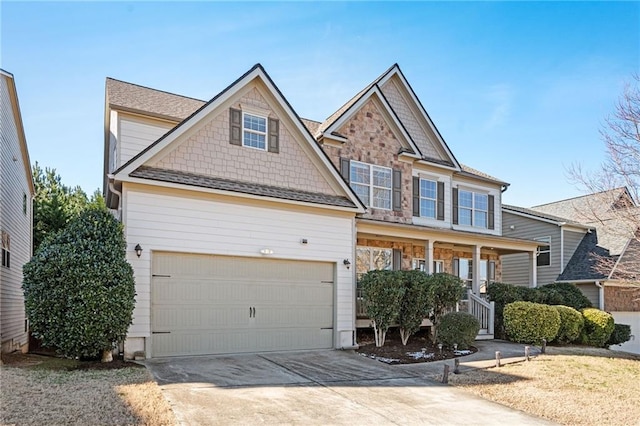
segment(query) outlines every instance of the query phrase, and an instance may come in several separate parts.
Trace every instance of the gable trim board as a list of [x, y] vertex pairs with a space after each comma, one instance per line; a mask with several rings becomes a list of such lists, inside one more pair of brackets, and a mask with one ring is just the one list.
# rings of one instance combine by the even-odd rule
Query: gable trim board
[[324, 170], [318, 170], [328, 178], [327, 182], [340, 192], [344, 193], [352, 202], [357, 212], [364, 212], [365, 208], [351, 189], [344, 181], [326, 155], [318, 145], [300, 119], [280, 92], [261, 65], [258, 64], [183, 121], [115, 171], [109, 178], [118, 181], [124, 181], [136, 170], [159, 155], [175, 141], [187, 135], [189, 131], [195, 128], [201, 120], [220, 108], [226, 108], [225, 104], [229, 102], [255, 79], [264, 84], [270, 95], [274, 96], [280, 106], [311, 149], [316, 158], [323, 164]]

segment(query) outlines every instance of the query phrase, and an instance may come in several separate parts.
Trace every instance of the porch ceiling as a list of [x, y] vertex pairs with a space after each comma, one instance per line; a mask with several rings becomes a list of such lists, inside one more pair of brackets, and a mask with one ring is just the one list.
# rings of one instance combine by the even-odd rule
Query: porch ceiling
[[435, 246], [443, 246], [450, 245], [454, 246], [471, 247], [478, 246], [496, 251], [499, 255], [527, 252], [534, 252], [541, 243], [531, 240], [491, 235], [423, 226], [385, 222], [368, 219], [356, 219], [357, 236], [364, 238], [376, 238], [386, 240], [398, 240], [411, 241], [417, 244], [423, 244], [427, 241], [433, 241]]

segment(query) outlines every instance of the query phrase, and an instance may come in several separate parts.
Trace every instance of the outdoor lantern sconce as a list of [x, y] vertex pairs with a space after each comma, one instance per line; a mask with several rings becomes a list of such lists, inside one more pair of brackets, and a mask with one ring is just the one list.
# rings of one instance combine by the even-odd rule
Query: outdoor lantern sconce
[[141, 244], [137, 244], [134, 249], [138, 258], [140, 258], [143, 249], [142, 248], [140, 245]]
[[345, 259], [344, 258], [343, 263], [346, 267], [348, 269], [350, 269], [351, 263], [349, 260], [350, 259]]

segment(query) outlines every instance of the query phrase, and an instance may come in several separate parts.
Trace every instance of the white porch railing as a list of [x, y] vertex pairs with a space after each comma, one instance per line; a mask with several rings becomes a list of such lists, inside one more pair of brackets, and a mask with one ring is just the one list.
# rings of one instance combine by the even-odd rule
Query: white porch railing
[[489, 302], [469, 291], [468, 294], [467, 304], [468, 312], [476, 318], [480, 324], [480, 330], [478, 338], [487, 338], [492, 339], [494, 335], [494, 326], [495, 302]]

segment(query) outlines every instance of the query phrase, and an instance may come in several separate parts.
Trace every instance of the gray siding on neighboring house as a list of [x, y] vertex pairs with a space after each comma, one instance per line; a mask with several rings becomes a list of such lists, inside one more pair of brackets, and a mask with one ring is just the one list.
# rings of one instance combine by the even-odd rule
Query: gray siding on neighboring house
[[[22, 266], [31, 258], [31, 202], [30, 177], [25, 170], [30, 167], [23, 159], [19, 134], [21, 130], [16, 123], [9, 87], [8, 77], [0, 74], [0, 96], [2, 132], [0, 138], [0, 230], [9, 235], [10, 268], [0, 266], [0, 338], [3, 351], [12, 351], [20, 348], [28, 343], [28, 336], [25, 329], [25, 313], [22, 286]], [[26, 212], [22, 209], [25, 195], [27, 199]]]
[[[528, 239], [536, 239], [544, 237], [551, 237], [551, 242], [550, 265], [537, 267], [537, 282], [538, 286], [544, 285], [554, 282], [560, 273], [560, 227], [554, 224], [544, 222], [513, 214], [505, 210], [503, 212], [503, 236]], [[502, 255], [502, 281], [510, 284], [527, 286], [529, 281], [529, 256], [526, 254]], [[514, 225], [514, 229], [510, 228]]]
[[593, 283], [586, 284], [576, 284], [577, 286], [582, 292], [590, 301], [595, 308], [601, 308], [599, 305], [599, 288]]
[[[563, 246], [564, 256], [563, 261], [562, 270], [566, 267], [578, 246], [584, 237], [586, 231], [580, 232], [576, 232], [564, 230], [564, 248]], [[560, 273], [563, 271], [558, 272]]]

